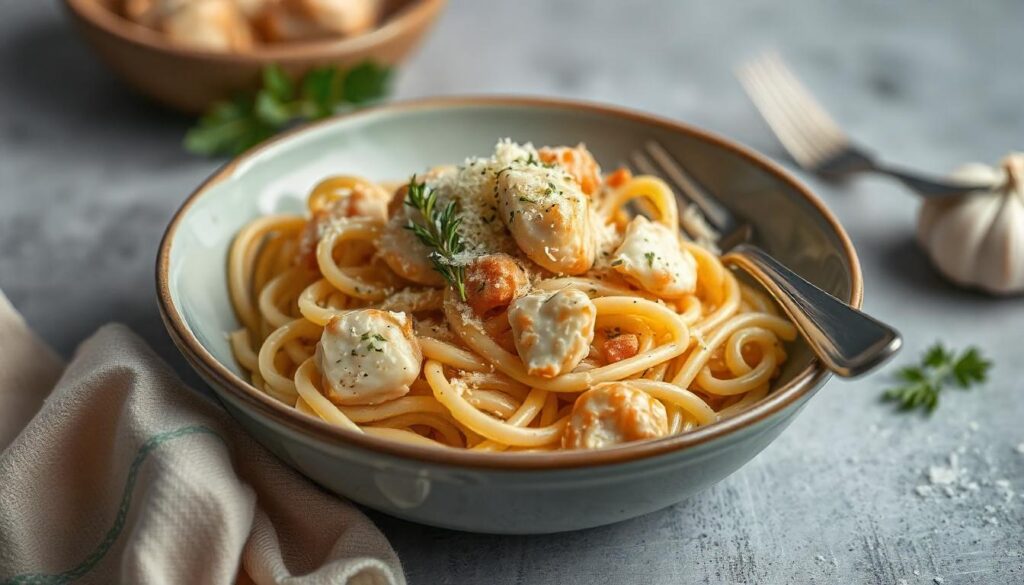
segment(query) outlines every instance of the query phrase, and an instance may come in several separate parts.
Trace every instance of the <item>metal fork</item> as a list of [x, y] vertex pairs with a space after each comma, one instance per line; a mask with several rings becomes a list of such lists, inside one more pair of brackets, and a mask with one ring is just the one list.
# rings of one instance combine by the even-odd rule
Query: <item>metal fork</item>
[[755, 105], [785, 148], [797, 163], [806, 170], [822, 175], [836, 177], [867, 171], [883, 174], [897, 179], [907, 187], [926, 198], [954, 197], [990, 187], [990, 185], [973, 185], [935, 179], [888, 165], [877, 160], [872, 153], [851, 143], [849, 138], [775, 53], [768, 53], [738, 68], [737, 76]]
[[710, 226], [718, 235], [716, 244], [724, 253], [722, 260], [747, 272], [776, 299], [804, 337], [815, 354], [828, 369], [843, 377], [854, 377], [867, 372], [883, 362], [900, 348], [902, 341], [898, 331], [849, 306], [801, 277], [750, 241], [754, 235], [752, 226], [738, 218], [691, 175], [679, 161], [657, 142], [649, 140], [643, 148], [632, 153], [630, 163], [632, 170], [661, 177], [673, 186], [681, 211], [692, 204], [697, 206]]

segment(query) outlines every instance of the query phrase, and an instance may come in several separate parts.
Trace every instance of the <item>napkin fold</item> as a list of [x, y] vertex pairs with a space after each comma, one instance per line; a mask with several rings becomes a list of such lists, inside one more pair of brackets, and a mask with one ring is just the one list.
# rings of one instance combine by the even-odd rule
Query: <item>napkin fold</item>
[[246, 435], [217, 405], [183, 385], [165, 364], [137, 337], [121, 325], [107, 325], [82, 344], [68, 366], [31, 332], [0, 291], [0, 584], [58, 583], [195, 584], [242, 583], [304, 585], [328, 584], [391, 585], [406, 583], [398, 558], [381, 532], [357, 508], [321, 490], [284, 465]]

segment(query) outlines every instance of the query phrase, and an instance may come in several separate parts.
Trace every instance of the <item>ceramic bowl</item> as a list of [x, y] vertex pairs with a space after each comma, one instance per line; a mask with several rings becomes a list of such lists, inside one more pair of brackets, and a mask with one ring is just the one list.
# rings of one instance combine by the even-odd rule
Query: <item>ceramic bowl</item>
[[174, 45], [157, 32], [131, 22], [111, 10], [114, 0], [64, 0], [68, 11], [77, 28], [103, 61], [128, 84], [142, 93], [167, 106], [191, 114], [203, 113], [214, 102], [229, 98], [241, 91], [259, 88], [261, 70], [268, 64], [277, 64], [295, 79], [314, 67], [332, 65], [344, 68], [369, 60], [385, 65], [395, 65], [401, 62], [421, 40], [442, 10], [446, 0], [391, 0], [385, 3], [385, 18], [379, 27], [365, 34], [345, 38], [266, 45], [249, 52], [237, 53], [202, 51]]
[[157, 270], [159, 304], [170, 335], [190, 363], [205, 378], [226, 407], [251, 434], [290, 465], [333, 492], [392, 515], [430, 525], [488, 533], [543, 533], [578, 529], [616, 522], [669, 506], [722, 480], [756, 455], [782, 431], [829, 376], [801, 341], [789, 347], [790, 357], [772, 393], [745, 413], [686, 434], [602, 450], [546, 453], [493, 454], [405, 445], [340, 429], [298, 413], [251, 387], [229, 349], [226, 332], [238, 327], [229, 299], [225, 276], [227, 251], [233, 236], [247, 221], [274, 211], [302, 212], [305, 196], [317, 180], [331, 173], [350, 172], [376, 179], [404, 177], [417, 170], [490, 152], [499, 137], [542, 145], [586, 143], [597, 159], [612, 165], [649, 139], [657, 139], [692, 171], [697, 178], [754, 225], [759, 243], [798, 273], [854, 306], [860, 306], [862, 289], [859, 265], [850, 241], [834, 217], [808, 189], [762, 155], [697, 128], [620, 109], [576, 102], [513, 98], [449, 98], [388, 105], [325, 121], [287, 134], [246, 153], [220, 170], [188, 198], [169, 226], [160, 249]]

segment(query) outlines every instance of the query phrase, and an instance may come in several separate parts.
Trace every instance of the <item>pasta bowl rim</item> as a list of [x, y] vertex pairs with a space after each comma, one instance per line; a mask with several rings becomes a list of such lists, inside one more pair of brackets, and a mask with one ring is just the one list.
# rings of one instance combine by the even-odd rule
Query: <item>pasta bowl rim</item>
[[842, 244], [841, 249], [850, 267], [851, 293], [847, 302], [858, 309], [862, 304], [863, 286], [860, 265], [851, 240], [834, 215], [809, 189], [782, 167], [752, 149], [704, 130], [665, 118], [620, 107], [577, 100], [515, 96], [454, 96], [394, 102], [346, 114], [291, 130], [271, 139], [233, 159], [212, 174], [183, 203], [171, 219], [160, 244], [156, 265], [157, 295], [161, 317], [173, 341], [194, 368], [244, 405], [299, 433], [334, 445], [355, 447], [390, 456], [455, 467], [518, 470], [564, 469], [620, 464], [683, 450], [722, 438], [779, 414], [819, 386], [831, 374], [815, 359], [788, 382], [748, 409], [732, 417], [686, 433], [604, 449], [560, 451], [548, 453], [481, 453], [464, 450], [411, 445], [340, 428], [305, 415], [258, 390], [219, 361], [193, 335], [172, 299], [169, 279], [171, 248], [179, 225], [188, 209], [213, 186], [230, 178], [237, 168], [265, 150], [315, 129], [361, 117], [418, 110], [451, 109], [476, 106], [536, 108], [554, 110], [580, 110], [660, 127], [675, 133], [683, 133], [725, 149], [774, 176], [806, 200], [820, 215]]

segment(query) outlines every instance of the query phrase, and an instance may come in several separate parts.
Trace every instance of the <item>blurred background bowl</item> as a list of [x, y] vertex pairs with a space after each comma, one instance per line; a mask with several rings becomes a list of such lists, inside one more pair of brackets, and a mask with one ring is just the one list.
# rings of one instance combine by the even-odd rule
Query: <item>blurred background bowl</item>
[[230, 98], [239, 92], [259, 88], [261, 68], [277, 63], [294, 79], [315, 67], [330, 65], [346, 68], [368, 60], [378, 64], [392, 66], [401, 63], [419, 43], [435, 21], [445, 4], [445, 0], [388, 0], [379, 26], [365, 34], [335, 39], [292, 42], [262, 45], [251, 51], [234, 53], [198, 50], [173, 44], [159, 33], [127, 20], [113, 10], [111, 0], [64, 0], [77, 29], [105, 63], [133, 88], [164, 105], [189, 114], [202, 113], [214, 102]]

